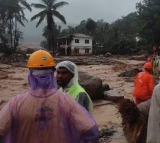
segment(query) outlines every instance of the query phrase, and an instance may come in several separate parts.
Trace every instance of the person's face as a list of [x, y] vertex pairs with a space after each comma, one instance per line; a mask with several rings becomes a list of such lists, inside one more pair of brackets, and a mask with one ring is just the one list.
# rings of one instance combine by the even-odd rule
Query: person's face
[[61, 67], [56, 70], [56, 75], [57, 83], [60, 87], [64, 88], [70, 81], [73, 77], [75, 75], [69, 71], [65, 68], [63, 67]]

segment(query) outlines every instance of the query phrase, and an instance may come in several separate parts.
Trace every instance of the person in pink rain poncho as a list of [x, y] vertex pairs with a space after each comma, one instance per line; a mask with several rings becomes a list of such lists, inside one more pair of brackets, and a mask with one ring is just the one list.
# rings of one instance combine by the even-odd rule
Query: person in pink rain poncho
[[54, 72], [55, 62], [52, 56], [47, 52], [43, 50], [39, 50], [30, 55], [27, 65], [29, 69], [28, 82], [29, 80], [30, 90], [22, 95], [18, 95], [14, 97], [1, 109], [0, 114], [0, 142], [7, 143], [98, 143], [98, 139], [99, 135], [98, 128], [92, 116], [79, 104], [71, 97], [65, 93], [58, 90], [56, 80], [54, 76]]

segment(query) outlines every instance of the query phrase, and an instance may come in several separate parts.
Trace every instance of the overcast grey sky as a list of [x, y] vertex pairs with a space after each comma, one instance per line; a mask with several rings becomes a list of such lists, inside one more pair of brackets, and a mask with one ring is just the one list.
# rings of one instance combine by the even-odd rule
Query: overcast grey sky
[[[91, 18], [96, 21], [102, 19], [107, 22], [111, 23], [120, 18], [123, 16], [125, 16], [131, 12], [135, 12], [136, 10], [136, 3], [137, 3], [143, 0], [63, 0], [65, 1], [69, 3], [69, 4], [62, 7], [58, 10], [66, 19], [67, 23], [79, 24], [82, 20], [86, 20], [89, 18]], [[30, 12], [25, 11], [26, 17], [30, 19], [34, 14], [38, 13], [38, 11], [34, 9], [32, 10], [34, 11]], [[41, 1], [39, 0], [27, 0], [28, 3], [38, 3]], [[64, 1], [62, 0], [57, 0], [57, 2]], [[56, 18], [55, 21], [57, 21], [59, 22]]]

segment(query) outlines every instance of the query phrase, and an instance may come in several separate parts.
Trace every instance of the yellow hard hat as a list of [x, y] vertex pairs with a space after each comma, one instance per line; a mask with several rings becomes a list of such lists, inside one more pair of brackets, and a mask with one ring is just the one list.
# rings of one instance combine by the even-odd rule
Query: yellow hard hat
[[44, 50], [38, 50], [31, 54], [28, 60], [27, 65], [28, 68], [41, 68], [50, 67], [54, 67], [56, 65], [55, 61], [50, 53]]

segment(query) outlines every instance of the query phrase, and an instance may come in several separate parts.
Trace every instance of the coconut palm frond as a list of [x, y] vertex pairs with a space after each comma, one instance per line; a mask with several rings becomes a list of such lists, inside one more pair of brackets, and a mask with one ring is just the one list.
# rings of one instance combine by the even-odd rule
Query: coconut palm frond
[[15, 17], [17, 22], [19, 23], [24, 27], [25, 27], [24, 23], [22, 21], [21, 17], [17, 16], [18, 17]]
[[21, 19], [24, 21], [28, 22], [28, 21], [25, 16], [21, 16]]
[[64, 16], [62, 15], [57, 11], [52, 11], [52, 15], [53, 15], [63, 22], [65, 25], [66, 23], [66, 21]]
[[43, 4], [47, 5], [48, 4], [48, 0], [40, 0]]
[[44, 9], [46, 8], [46, 6], [42, 4], [32, 3], [31, 6], [35, 8]]
[[17, 5], [16, 10], [12, 12], [16, 14], [14, 15], [18, 15], [25, 16], [24, 11], [23, 12], [24, 8], [19, 5]]
[[21, 0], [20, 2], [24, 7], [30, 11], [32, 11], [30, 4], [25, 1], [26, 0]]
[[42, 11], [32, 17], [31, 20], [32, 21], [40, 17], [42, 16], [40, 15], [42, 15], [47, 11], [45, 10], [43, 11]]
[[45, 17], [45, 15], [42, 15], [39, 20], [36, 26], [37, 28], [39, 26], [44, 19]]
[[53, 5], [52, 8], [55, 9], [56, 9], [65, 5], [68, 5], [68, 3], [63, 1], [61, 2], [59, 2]]
[[52, 4], [51, 5], [55, 4], [56, 0], [41, 0], [41, 2], [45, 4], [46, 5]]

